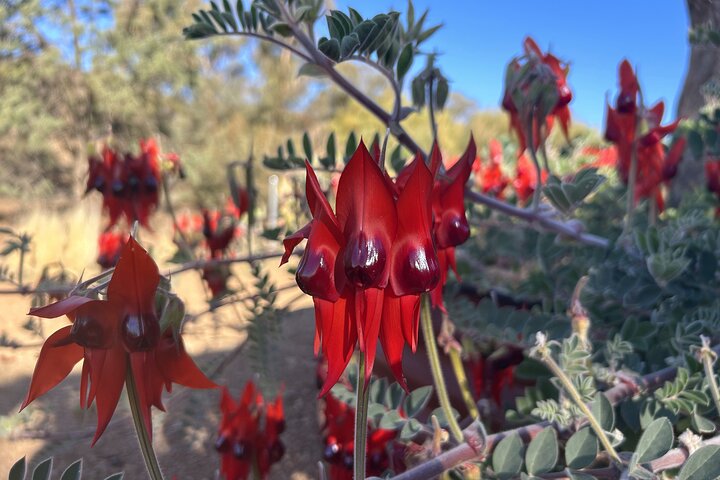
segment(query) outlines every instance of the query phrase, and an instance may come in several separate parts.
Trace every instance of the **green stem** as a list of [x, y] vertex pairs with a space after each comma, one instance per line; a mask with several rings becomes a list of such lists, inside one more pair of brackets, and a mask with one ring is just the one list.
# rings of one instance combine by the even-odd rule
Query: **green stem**
[[455, 348], [450, 348], [449, 353], [450, 361], [464, 401], [472, 418], [475, 419], [479, 419], [480, 415], [475, 402], [471, 393], [469, 381], [468, 381], [462, 361], [460, 352]]
[[428, 84], [428, 104], [430, 124], [434, 140], [437, 140], [437, 123], [435, 118], [434, 105], [433, 87], [434, 75], [431, 75]]
[[550, 369], [554, 376], [558, 378], [564, 389], [569, 395], [575, 404], [582, 412], [586, 417], [591, 427], [612, 460], [619, 465], [623, 464], [620, 457], [607, 436], [604, 430], [582, 398], [570, 379], [555, 361], [552, 356], [548, 347], [544, 346], [538, 350], [540, 360]]
[[369, 399], [369, 390], [366, 386], [365, 378], [366, 366], [366, 361], [365, 354], [360, 352], [358, 365], [359, 363], [356, 388], [355, 423], [354, 446], [354, 480], [365, 480], [366, 458], [367, 430], [367, 418]]
[[145, 427], [141, 411], [140, 401], [131, 368], [128, 367], [126, 377], [126, 386], [134, 425], [138, 439], [139, 444], [148, 473], [151, 480], [163, 480], [163, 476], [155, 454], [149, 434]]
[[432, 321], [430, 298], [428, 294], [423, 294], [421, 309], [421, 322], [423, 334], [434, 384], [440, 405], [442, 409], [453, 437], [459, 443], [464, 443], [464, 437], [461, 429], [453, 413], [442, 372], [440, 362]]
[[707, 337], [701, 336], [702, 346], [700, 353], [705, 373], [715, 406], [718, 412], [720, 412], [720, 390], [718, 387], [717, 380], [714, 372], [713, 365], [715, 361], [716, 355], [709, 345], [709, 340]]

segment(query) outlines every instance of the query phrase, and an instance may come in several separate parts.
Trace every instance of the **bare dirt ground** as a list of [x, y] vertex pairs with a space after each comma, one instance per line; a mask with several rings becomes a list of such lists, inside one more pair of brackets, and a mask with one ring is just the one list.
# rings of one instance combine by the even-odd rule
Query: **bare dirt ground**
[[[18, 409], [26, 393], [42, 339], [25, 328], [31, 298], [4, 294], [0, 299], [0, 335], [19, 344], [20, 348], [0, 346], [0, 478], [4, 478], [14, 462], [25, 455], [32, 466], [48, 456], [54, 456], [55, 472], [52, 478], [58, 478], [64, 468], [81, 456], [84, 460], [84, 479], [100, 479], [119, 471], [125, 471], [125, 480], [146, 479], [145, 469], [135, 437], [126, 398], [121, 399], [112, 421], [97, 444], [89, 448], [96, 424], [96, 409], [82, 410], [79, 406], [79, 365], [60, 385], [18, 414]], [[317, 418], [315, 374], [316, 363], [312, 351], [314, 329], [311, 302], [303, 298], [292, 303], [291, 312], [283, 321], [276, 353], [278, 380], [285, 385], [285, 408], [287, 428], [282, 437], [287, 452], [281, 462], [273, 467], [271, 479], [298, 479], [317, 478], [317, 464], [322, 450]], [[220, 460], [213, 446], [219, 419], [219, 391], [193, 390], [177, 386], [164, 399], [168, 413], [156, 411], [153, 419], [155, 448], [166, 478], [209, 480], [216, 478]], [[216, 313], [204, 315], [186, 326], [183, 334], [188, 351], [203, 371], [210, 373], [222, 366], [222, 371], [212, 379], [228, 387], [236, 397], [247, 380], [255, 378], [246, 351], [236, 352], [246, 339], [241, 329], [243, 322], [230, 307]], [[208, 307], [197, 273], [187, 272], [173, 278], [174, 289], [185, 302], [189, 312], [198, 312]], [[277, 268], [277, 259], [264, 263], [280, 286], [290, 283], [292, 276]], [[41, 241], [36, 240], [33, 262], [39, 266], [44, 262], [43, 256], [60, 255], [44, 252]], [[62, 319], [43, 321], [44, 333], [48, 335], [67, 323]], [[298, 295], [298, 289], [290, 289], [279, 294], [278, 304], [283, 305]], [[152, 251], [157, 258], [167, 258], [169, 247], [160, 245]], [[92, 216], [76, 215], [88, 230], [94, 230]], [[247, 269], [237, 268], [235, 274], [247, 283], [251, 282]], [[95, 255], [91, 244], [85, 258], [76, 261], [80, 264]], [[36, 227], [42, 230], [52, 222], [47, 220]], [[149, 244], [160, 233], [147, 234]], [[64, 245], [58, 237], [52, 245]]]

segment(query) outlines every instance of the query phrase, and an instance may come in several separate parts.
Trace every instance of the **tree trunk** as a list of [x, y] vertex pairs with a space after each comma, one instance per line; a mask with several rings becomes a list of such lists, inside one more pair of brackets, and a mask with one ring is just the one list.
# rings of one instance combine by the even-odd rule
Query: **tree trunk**
[[[705, 101], [701, 91], [703, 85], [712, 79], [720, 79], [720, 49], [712, 44], [692, 44], [690, 54], [690, 59], [684, 85], [678, 103], [677, 114], [678, 118], [696, 118]], [[704, 185], [704, 167], [702, 159], [693, 158], [692, 153], [687, 149], [674, 182], [670, 198], [671, 205], [677, 205], [685, 193]], [[717, 29], [720, 25], [720, 1], [714, 0], [686, 0], [690, 24], [690, 28], [695, 29], [704, 25]]]

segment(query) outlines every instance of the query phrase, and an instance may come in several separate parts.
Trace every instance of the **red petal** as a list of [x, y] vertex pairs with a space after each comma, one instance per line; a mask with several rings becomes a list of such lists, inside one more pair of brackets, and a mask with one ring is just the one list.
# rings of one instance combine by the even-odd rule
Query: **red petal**
[[327, 394], [331, 387], [336, 384], [351, 359], [357, 340], [357, 328], [350, 310], [353, 306], [353, 302], [348, 303], [347, 299], [341, 298], [334, 303], [316, 299], [316, 305], [322, 304], [321, 332], [322, 350], [328, 361], [328, 373], [319, 396], [321, 397]]
[[416, 155], [410, 176], [397, 202], [398, 212], [404, 213], [398, 217], [398, 231], [394, 242], [391, 260], [390, 281], [393, 293], [398, 296], [426, 292], [435, 287], [440, 277], [438, 260], [432, 238], [432, 207], [431, 198], [433, 187], [433, 177], [424, 162]]
[[537, 44], [532, 38], [528, 36], [525, 39], [523, 43], [523, 47], [525, 51], [528, 55], [532, 53], [533, 54], [540, 58], [543, 58], [543, 54], [541, 50]]
[[413, 337], [411, 321], [406, 326], [406, 320], [412, 319], [405, 316], [403, 311], [402, 300], [410, 297], [395, 297], [389, 295], [385, 297], [383, 305], [383, 319], [380, 334], [380, 341], [386, 358], [393, 374], [401, 386], [406, 390], [408, 389], [402, 369], [402, 359], [405, 342], [408, 341], [408, 336], [411, 341]]
[[84, 349], [75, 343], [71, 343], [58, 347], [52, 346], [56, 343], [61, 342], [69, 337], [72, 326], [68, 325], [53, 333], [44, 343], [38, 358], [28, 392], [20, 410], [24, 409], [28, 404], [54, 387], [69, 375], [75, 364], [82, 359]]
[[465, 242], [469, 236], [470, 230], [465, 214], [464, 195], [465, 185], [470, 176], [472, 163], [476, 155], [476, 148], [474, 140], [471, 136], [467, 149], [461, 158], [447, 172], [448, 180], [442, 181], [435, 189], [434, 194], [439, 198], [434, 202], [435, 216], [435, 221], [439, 224], [436, 229], [437, 248], [443, 248], [460, 245]]
[[129, 312], [140, 313], [154, 312], [156, 291], [160, 278], [158, 268], [154, 261], [135, 239], [131, 236], [123, 248], [121, 255], [107, 289], [108, 293], [108, 299], [114, 303], [121, 303]]
[[339, 225], [346, 243], [343, 255], [344, 269], [347, 276], [355, 285], [365, 288], [372, 287], [383, 287], [387, 284], [389, 267], [389, 257], [397, 227], [397, 215], [393, 194], [384, 179], [383, 173], [373, 161], [362, 142], [345, 168], [339, 180], [337, 200], [337, 216]]
[[[358, 335], [362, 340], [360, 346], [360, 350], [364, 352], [366, 356], [365, 385], [368, 384], [374, 364], [376, 353], [378, 338], [382, 319], [384, 290], [382, 289], [369, 288], [362, 290], [357, 290], [355, 298], [355, 312], [358, 329]], [[398, 338], [401, 332], [397, 330]]]
[[186, 353], [182, 339], [179, 336], [176, 343], [171, 335], [166, 335], [161, 339], [156, 348], [155, 353], [155, 359], [160, 372], [167, 381], [188, 387], [201, 389], [210, 388], [217, 388], [217, 385], [206, 377], [204, 373], [199, 369], [190, 356]]
[[148, 385], [147, 379], [151, 377], [150, 371], [152, 367], [148, 361], [148, 357], [147, 352], [134, 352], [130, 354], [130, 364], [139, 402], [145, 428], [150, 438], [152, 438], [152, 424], [151, 411], [153, 386]]
[[284, 264], [288, 261], [296, 246], [304, 240], [308, 238], [310, 231], [312, 221], [299, 230], [291, 235], [287, 236], [283, 239], [283, 245], [285, 251], [281, 260], [280, 265]]
[[126, 351], [120, 346], [106, 350], [106, 353], [95, 396], [97, 408], [98, 423], [95, 435], [92, 441], [91, 446], [95, 444], [106, 428], [116, 408], [125, 380], [128, 364]]
[[619, 68], [620, 86], [621, 90], [629, 95], [633, 96], [637, 94], [638, 89], [638, 85], [636, 76], [630, 63], [625, 59], [621, 64]]
[[336, 262], [341, 246], [337, 239], [327, 227], [325, 222], [315, 219], [311, 222], [311, 228], [306, 248], [296, 271], [296, 280], [300, 289], [309, 295], [331, 301], [337, 300], [339, 296], [338, 289], [342, 285], [336, 285]]
[[31, 308], [28, 314], [29, 315], [45, 318], [55, 318], [62, 315], [66, 315], [75, 310], [83, 304], [96, 300], [88, 297], [73, 295], [59, 301], [42, 307], [35, 308]]

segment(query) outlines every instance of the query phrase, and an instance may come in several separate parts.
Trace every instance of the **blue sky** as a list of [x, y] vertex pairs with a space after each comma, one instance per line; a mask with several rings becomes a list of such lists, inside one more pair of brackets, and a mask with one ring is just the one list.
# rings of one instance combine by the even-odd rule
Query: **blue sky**
[[[575, 118], [592, 126], [600, 127], [603, 121], [603, 106], [606, 93], [614, 97], [617, 81], [617, 66], [624, 57], [637, 67], [646, 102], [664, 99], [666, 103], [666, 120], [674, 117], [676, 102], [684, 79], [689, 50], [687, 39], [688, 19], [684, 1], [632, 0], [486, 0], [464, 1], [415, 0], [416, 17], [426, 8], [430, 9], [429, 20], [432, 25], [441, 22], [445, 25], [426, 45], [444, 54], [439, 61], [454, 89], [475, 100], [481, 108], [497, 108], [501, 95], [504, 70], [510, 58], [520, 53], [523, 39], [528, 34], [534, 37], [540, 46], [571, 63], [569, 82], [575, 97], [571, 107]], [[345, 10], [348, 4], [358, 9], [365, 17], [391, 9], [405, 12], [407, 4], [404, 0], [376, 0], [354, 1], [340, 0], [337, 7]]]

